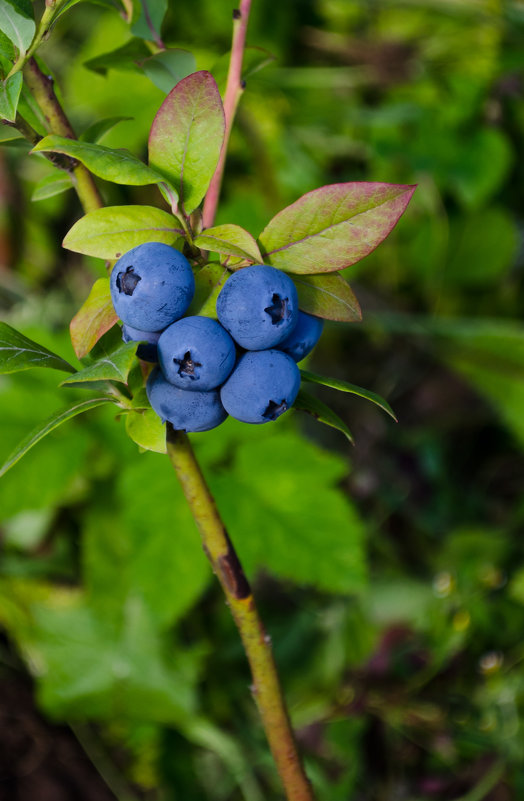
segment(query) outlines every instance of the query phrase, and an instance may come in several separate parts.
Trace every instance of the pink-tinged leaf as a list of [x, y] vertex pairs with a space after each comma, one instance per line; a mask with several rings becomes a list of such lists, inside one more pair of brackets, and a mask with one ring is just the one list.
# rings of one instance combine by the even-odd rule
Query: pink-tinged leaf
[[203, 230], [194, 240], [194, 244], [199, 248], [216, 253], [237, 257], [234, 261], [262, 264], [262, 257], [257, 244], [253, 236], [240, 226], [233, 224], [225, 224]]
[[352, 182], [325, 186], [308, 193], [276, 215], [269, 223], [259, 237], [265, 263], [272, 265], [291, 273], [304, 274], [315, 274], [340, 270], [357, 262], [374, 250], [392, 230], [405, 210], [416, 187], [382, 183]]
[[300, 309], [310, 314], [330, 320], [345, 322], [359, 322], [362, 317], [359, 303], [350, 286], [340, 274], [306, 275], [293, 275], [292, 279], [297, 289]]
[[200, 203], [206, 192], [217, 165], [224, 137], [225, 125], [223, 106], [215, 80], [208, 71], [198, 71], [181, 80], [167, 96], [156, 115], [151, 128], [149, 140], [149, 163], [154, 169], [163, 174], [176, 189], [186, 214], [192, 212]]
[[109, 279], [101, 278], [95, 282], [86, 301], [71, 321], [70, 330], [72, 344], [78, 358], [83, 358], [93, 347], [102, 336], [116, 323], [118, 318], [114, 310], [110, 293]]

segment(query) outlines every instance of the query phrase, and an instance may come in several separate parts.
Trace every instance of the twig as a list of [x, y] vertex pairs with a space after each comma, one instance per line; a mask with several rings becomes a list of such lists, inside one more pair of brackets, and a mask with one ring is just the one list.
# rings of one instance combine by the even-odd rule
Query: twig
[[240, 7], [233, 12], [233, 26], [232, 47], [224, 99], [225, 126], [225, 135], [218, 163], [207, 193], [203, 208], [203, 229], [208, 228], [213, 225], [217, 209], [221, 188], [229, 139], [237, 107], [245, 87], [241, 77], [242, 71], [242, 65], [251, 0], [241, 0]]
[[253, 676], [253, 694], [259, 710], [269, 744], [289, 801], [314, 801], [312, 790], [301, 763], [282, 693], [272, 652], [270, 637], [266, 633], [259, 616], [251, 590], [235, 550], [218, 513], [212, 496], [197, 462], [187, 435], [180, 431], [176, 431], [168, 423], [167, 442], [168, 454], [180, 482], [193, 516], [201, 534], [204, 550], [221, 584], [240, 634]]
[[[26, 83], [40, 109], [44, 115], [48, 127], [51, 132], [68, 138], [75, 139], [75, 133], [55, 94], [53, 80], [41, 71], [35, 59], [31, 58], [25, 65], [23, 70]], [[103, 202], [92, 175], [82, 164], [76, 164], [72, 170], [74, 185], [79, 198], [85, 211], [88, 212], [103, 206]]]

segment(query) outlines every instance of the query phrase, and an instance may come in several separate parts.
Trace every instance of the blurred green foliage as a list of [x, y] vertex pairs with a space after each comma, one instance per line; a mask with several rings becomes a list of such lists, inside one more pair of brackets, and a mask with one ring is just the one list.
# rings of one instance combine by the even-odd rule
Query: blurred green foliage
[[[524, 792], [522, 711], [524, 706], [524, 554], [520, 536], [524, 528], [524, 405], [523, 252], [524, 10], [519, 0], [296, 0], [278, 5], [254, 0], [247, 43], [273, 53], [275, 61], [250, 75], [233, 135], [218, 223], [234, 222], [257, 234], [281, 207], [321, 184], [358, 180], [418, 183], [418, 189], [397, 230], [370, 256], [345, 272], [364, 308], [360, 326], [329, 325], [311, 361], [312, 369], [374, 389], [389, 399], [400, 419], [398, 426], [359, 399], [317, 388], [357, 436], [352, 452], [342, 436], [291, 414], [271, 426], [249, 427], [231, 421], [193, 441], [256, 592], [275, 650], [295, 726], [318, 797], [335, 801], [518, 799]], [[165, 456], [139, 453], [112, 409], [100, 408], [48, 436], [0, 481], [1, 528], [0, 621], [6, 634], [0, 654], [0, 679], [25, 671], [34, 677], [39, 705], [46, 715], [69, 723], [118, 798], [254, 801], [281, 796], [248, 690], [249, 677], [238, 638], [202, 553], [197, 532]], [[61, 250], [61, 239], [81, 212], [72, 192], [32, 199], [36, 184], [51, 175], [51, 166], [16, 137], [0, 151], [0, 298], [4, 319], [76, 364], [65, 328], [104, 265]], [[96, 73], [85, 63], [130, 42], [130, 28], [114, 10], [80, 2], [62, 17], [40, 53], [79, 134], [107, 117], [126, 117], [103, 135], [103, 143], [144, 157], [149, 127], [165, 93], [134, 63]], [[224, 1], [170, 2], [161, 32], [164, 43], [194, 53], [197, 69], [215, 69], [220, 83], [230, 39], [231, 7]], [[56, 387], [63, 375], [36, 371], [0, 378], [0, 456], [4, 458], [27, 430], [77, 394]], [[104, 198], [112, 204], [144, 203], [165, 207], [156, 188], [103, 185]], [[26, 95], [23, 112], [34, 118]]]

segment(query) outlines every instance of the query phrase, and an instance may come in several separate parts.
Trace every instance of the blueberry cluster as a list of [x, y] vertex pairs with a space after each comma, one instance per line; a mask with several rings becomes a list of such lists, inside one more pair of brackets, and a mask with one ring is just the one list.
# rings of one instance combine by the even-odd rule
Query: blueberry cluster
[[300, 384], [300, 373], [296, 363], [306, 356], [316, 344], [322, 332], [323, 320], [299, 311], [295, 285], [285, 273], [264, 264], [242, 268], [228, 278], [217, 299], [217, 320], [202, 316], [184, 316], [194, 295], [195, 284], [191, 265], [181, 253], [162, 243], [146, 243], [133, 248], [117, 261], [111, 275], [111, 294], [115, 310], [123, 323], [122, 336], [125, 341], [139, 341], [138, 354], [141, 359], [159, 363], [148, 378], [146, 389], [151, 406], [164, 421], [169, 421], [174, 428], [192, 432], [209, 430], [224, 421], [228, 414], [241, 421], [258, 424], [275, 420], [294, 403]]

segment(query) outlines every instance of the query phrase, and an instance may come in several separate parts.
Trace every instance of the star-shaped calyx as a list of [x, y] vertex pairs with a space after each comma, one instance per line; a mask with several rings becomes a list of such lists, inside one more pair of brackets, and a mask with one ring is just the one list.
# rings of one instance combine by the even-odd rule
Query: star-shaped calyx
[[271, 421], [275, 420], [283, 413], [288, 410], [288, 403], [283, 399], [280, 403], [270, 400], [268, 405], [262, 416], [267, 419]]
[[272, 324], [276, 325], [285, 319], [287, 311], [288, 298], [283, 298], [277, 293], [272, 294], [272, 302], [270, 306], [264, 308], [264, 310], [271, 318]]
[[191, 356], [191, 352], [187, 351], [182, 359], [173, 358], [173, 362], [179, 366], [178, 374], [181, 376], [187, 376], [191, 379], [194, 380], [198, 378], [198, 373], [195, 375], [195, 368], [201, 367], [202, 364], [193, 360]]

